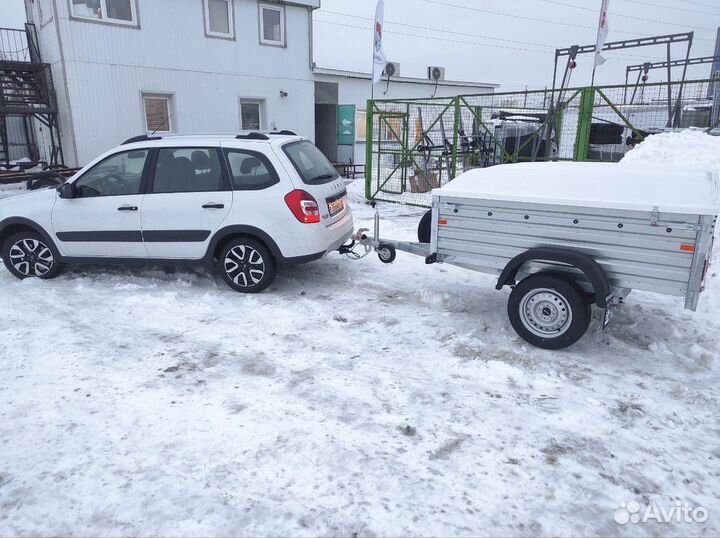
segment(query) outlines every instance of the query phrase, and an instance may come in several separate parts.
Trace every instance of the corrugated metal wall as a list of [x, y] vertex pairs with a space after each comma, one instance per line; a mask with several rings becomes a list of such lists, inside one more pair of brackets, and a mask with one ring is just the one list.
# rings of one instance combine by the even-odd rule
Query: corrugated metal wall
[[32, 155], [33, 149], [29, 147], [26, 132], [26, 126], [31, 137], [33, 134], [32, 129], [32, 125], [27, 123], [26, 118], [21, 116], [9, 116], [7, 119], [7, 127], [9, 147], [9, 159], [13, 161], [25, 158], [32, 160], [37, 156]]

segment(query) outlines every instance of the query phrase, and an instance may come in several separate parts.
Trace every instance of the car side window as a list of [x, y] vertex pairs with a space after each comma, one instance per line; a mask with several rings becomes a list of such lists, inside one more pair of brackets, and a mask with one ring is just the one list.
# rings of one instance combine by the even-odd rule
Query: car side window
[[261, 190], [269, 187], [279, 182], [279, 178], [274, 168], [267, 158], [260, 153], [231, 149], [226, 150], [227, 159], [229, 166], [234, 190]]
[[147, 149], [128, 151], [116, 154], [105, 159], [83, 174], [74, 184], [78, 197], [87, 197], [132, 195], [139, 194], [144, 170], [149, 152]]
[[220, 159], [217, 148], [159, 148], [153, 183], [152, 193], [212, 192], [225, 190]]

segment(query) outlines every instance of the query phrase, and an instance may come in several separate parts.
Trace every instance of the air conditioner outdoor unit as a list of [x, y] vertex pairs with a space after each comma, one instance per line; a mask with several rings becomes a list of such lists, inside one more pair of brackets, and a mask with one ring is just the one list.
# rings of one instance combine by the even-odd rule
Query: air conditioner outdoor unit
[[440, 81], [445, 80], [445, 67], [431, 66], [428, 69], [428, 79], [435, 81]]
[[385, 76], [392, 77], [396, 77], [400, 76], [400, 64], [396, 62], [387, 62], [383, 74]]

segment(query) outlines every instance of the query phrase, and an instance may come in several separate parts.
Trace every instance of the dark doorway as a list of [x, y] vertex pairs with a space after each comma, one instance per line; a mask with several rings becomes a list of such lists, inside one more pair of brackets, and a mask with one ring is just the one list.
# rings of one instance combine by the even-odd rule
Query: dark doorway
[[338, 84], [327, 82], [315, 82], [315, 144], [331, 162], [337, 162], [338, 156], [337, 123], [338, 93]]

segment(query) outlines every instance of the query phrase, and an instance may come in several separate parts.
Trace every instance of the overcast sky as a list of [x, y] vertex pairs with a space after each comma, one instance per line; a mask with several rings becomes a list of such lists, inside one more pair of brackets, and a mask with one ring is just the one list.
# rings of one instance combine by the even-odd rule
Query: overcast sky
[[[401, 74], [407, 76], [425, 76], [427, 65], [445, 66], [447, 79], [500, 83], [506, 89], [542, 87], [551, 83], [555, 47], [590, 44], [595, 42], [600, 0], [385, 0], [386, 8], [385, 48], [388, 59], [401, 63]], [[713, 55], [717, 28], [720, 24], [720, 0], [610, 0], [609, 41], [695, 30], [692, 57]], [[322, 9], [315, 12], [315, 59], [318, 66], [369, 72], [371, 63], [372, 21], [377, 0], [322, 0]], [[657, 46], [631, 49], [607, 54], [608, 62], [597, 70], [598, 83], [619, 83], [624, 81], [625, 65], [664, 60], [665, 48]], [[1, 0], [0, 27], [20, 27], [24, 20], [23, 0]], [[590, 82], [592, 55], [579, 57], [578, 66], [573, 75], [572, 85], [583, 85]], [[708, 78], [710, 65], [692, 67], [689, 72], [690, 78]], [[666, 80], [666, 74], [659, 70], [651, 72], [651, 81]], [[673, 45], [674, 58], [683, 58], [682, 44]]]

